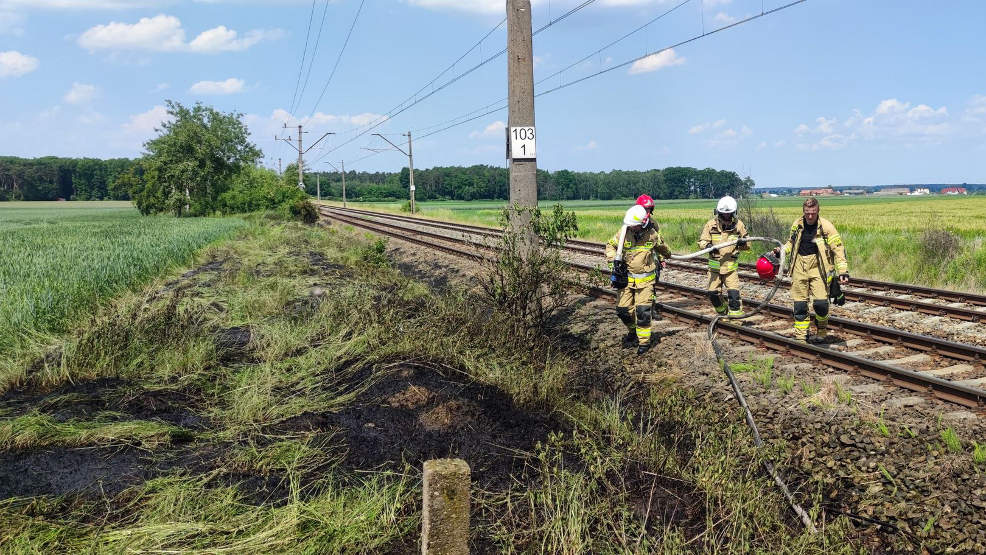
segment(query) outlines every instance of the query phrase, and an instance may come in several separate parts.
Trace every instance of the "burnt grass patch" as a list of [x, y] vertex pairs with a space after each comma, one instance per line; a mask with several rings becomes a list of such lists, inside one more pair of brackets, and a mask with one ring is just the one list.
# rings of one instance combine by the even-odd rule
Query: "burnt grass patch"
[[499, 489], [505, 487], [523, 468], [526, 455], [552, 431], [562, 430], [563, 426], [554, 418], [530, 413], [518, 407], [506, 393], [496, 388], [480, 384], [425, 364], [404, 364], [381, 377], [349, 406], [335, 413], [306, 413], [276, 424], [270, 432], [278, 435], [300, 432], [322, 431], [339, 432], [347, 450], [340, 466], [349, 471], [376, 469], [401, 469], [406, 463], [418, 468], [425, 460], [439, 458], [462, 458], [470, 464], [474, 481], [484, 487]]
[[133, 447], [105, 448], [83, 448], [51, 447], [27, 451], [12, 451], [0, 452], [0, 500], [16, 497], [31, 497], [44, 495], [59, 496], [72, 494], [86, 496], [113, 495], [153, 477], [153, 472], [141, 452]]
[[111, 420], [158, 420], [177, 426], [195, 429], [209, 428], [208, 420], [196, 412], [200, 403], [198, 396], [193, 391], [167, 389], [149, 390], [138, 384], [117, 378], [102, 378], [94, 380], [62, 385], [52, 390], [43, 392], [20, 390], [9, 391], [0, 398], [0, 413], [7, 417], [16, 417], [35, 412], [50, 416], [59, 423], [74, 419], [88, 419], [100, 413], [110, 412], [118, 415]]

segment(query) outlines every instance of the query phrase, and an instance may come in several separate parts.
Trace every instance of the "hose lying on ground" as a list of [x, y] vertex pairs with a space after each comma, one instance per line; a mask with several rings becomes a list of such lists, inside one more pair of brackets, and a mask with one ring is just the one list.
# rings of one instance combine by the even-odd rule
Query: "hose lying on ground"
[[[751, 312], [736, 316], [715, 315], [708, 328], [708, 337], [721, 368], [729, 380], [736, 400], [744, 410], [746, 422], [753, 434], [755, 445], [759, 448], [764, 445], [751, 411], [735, 377], [718, 344], [717, 339], [716, 328], [721, 319], [736, 320], [742, 320], [758, 314], [770, 301], [779, 289], [781, 281], [775, 278], [773, 288], [766, 296]], [[795, 513], [800, 517], [806, 528], [812, 533], [817, 533], [817, 530], [808, 514], [794, 499], [786, 485], [773, 465], [770, 461], [763, 461], [764, 467], [780, 489]], [[673, 260], [689, 260], [706, 254], [716, 249], [732, 246], [738, 243], [739, 239], [713, 245], [699, 251], [685, 255], [671, 255]], [[767, 237], [745, 237], [744, 242], [767, 242], [782, 248], [782, 243], [775, 239]], [[783, 273], [785, 257], [782, 249], [778, 275]]]

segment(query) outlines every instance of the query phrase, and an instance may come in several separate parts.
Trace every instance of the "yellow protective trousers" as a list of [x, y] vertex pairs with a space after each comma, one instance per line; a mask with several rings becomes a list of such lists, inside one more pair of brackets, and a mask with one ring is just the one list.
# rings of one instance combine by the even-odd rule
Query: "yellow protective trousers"
[[617, 314], [629, 330], [635, 330], [639, 345], [648, 344], [651, 338], [651, 323], [652, 317], [651, 310], [653, 301], [655, 297], [654, 288], [654, 279], [646, 282], [620, 289], [617, 296]]

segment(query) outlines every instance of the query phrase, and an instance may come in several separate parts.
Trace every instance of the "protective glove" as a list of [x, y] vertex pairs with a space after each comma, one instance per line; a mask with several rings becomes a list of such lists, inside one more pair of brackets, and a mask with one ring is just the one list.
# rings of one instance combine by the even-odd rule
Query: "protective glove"
[[710, 252], [711, 255], [716, 257], [720, 255], [720, 253], [719, 249], [716, 248], [711, 251]]
[[843, 284], [847, 284], [849, 281], [850, 277], [848, 273], [844, 273], [839, 275], [839, 281]]
[[739, 238], [737, 242], [737, 247], [742, 247], [746, 245], [747, 244], [747, 240], [744, 238]]

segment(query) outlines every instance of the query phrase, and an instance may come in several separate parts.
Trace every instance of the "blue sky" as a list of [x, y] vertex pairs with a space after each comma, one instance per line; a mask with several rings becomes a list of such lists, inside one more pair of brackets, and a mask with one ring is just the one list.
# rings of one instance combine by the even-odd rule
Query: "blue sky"
[[[343, 56], [338, 56], [361, 0], [316, 1], [303, 82], [325, 7], [325, 21], [307, 86], [292, 112], [312, 0], [0, 0], [0, 155], [136, 156], [164, 115], [164, 99], [211, 104], [224, 111], [242, 111], [268, 166], [293, 159], [291, 148], [273, 140], [282, 125], [306, 124], [308, 141], [330, 131], [337, 132], [310, 152], [308, 162], [321, 170], [346, 159], [347, 169], [396, 170], [407, 163], [401, 153], [365, 151], [387, 145], [372, 132], [386, 133], [396, 143], [408, 129], [415, 135], [415, 167], [473, 163], [504, 165], [503, 110], [424, 138], [443, 123], [506, 97], [506, 62], [502, 56], [393, 118], [382, 118], [453, 62], [502, 20], [504, 0], [366, 0]], [[643, 169], [680, 165], [736, 170], [765, 186], [803, 186], [935, 182], [986, 182], [986, 37], [981, 31], [986, 3], [975, 1], [932, 3], [909, 0], [811, 0], [697, 40], [536, 99], [539, 168], [580, 170]], [[679, 0], [598, 0], [535, 37], [536, 81], [550, 75], [683, 2]], [[546, 90], [696, 36], [786, 2], [770, 0], [691, 0], [622, 42], [543, 82], [536, 90]], [[434, 83], [439, 86], [504, 47], [506, 34], [503, 26]], [[576, 0], [536, 0], [532, 9], [535, 29], [582, 3]], [[359, 137], [354, 136], [376, 122], [382, 124]], [[326, 81], [337, 59], [339, 63], [331, 82]]]

